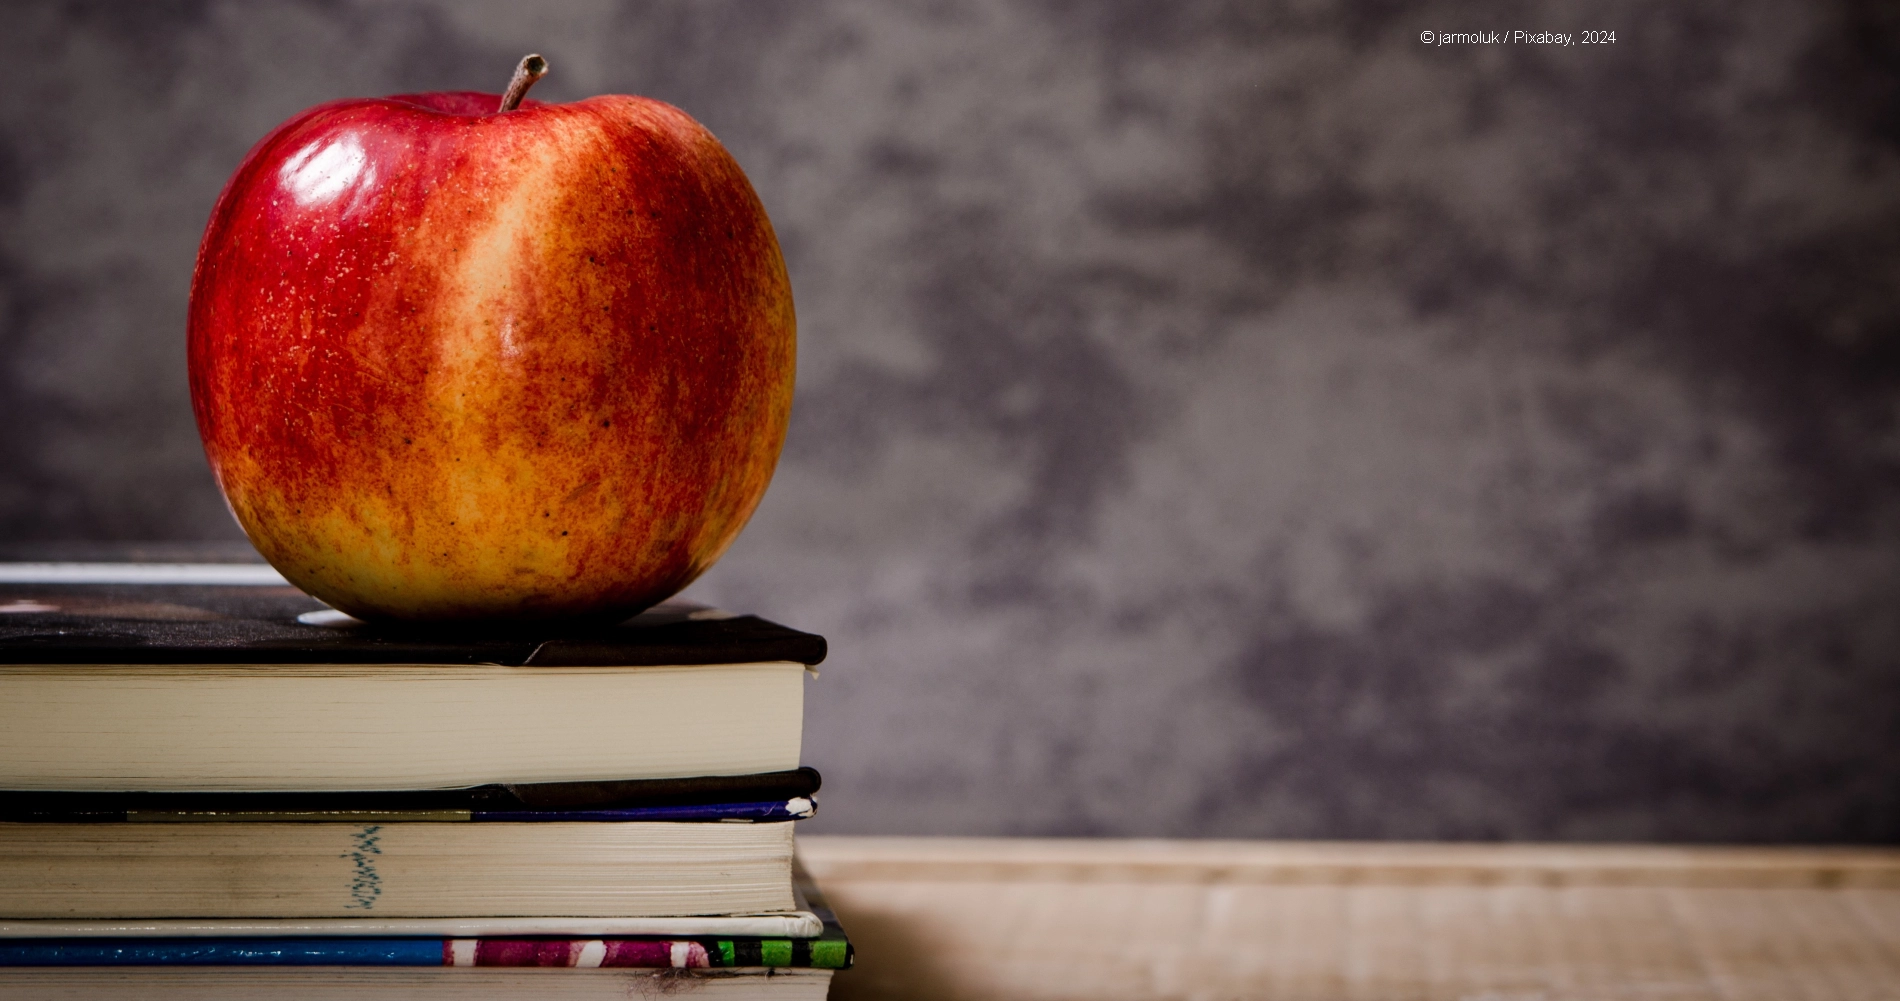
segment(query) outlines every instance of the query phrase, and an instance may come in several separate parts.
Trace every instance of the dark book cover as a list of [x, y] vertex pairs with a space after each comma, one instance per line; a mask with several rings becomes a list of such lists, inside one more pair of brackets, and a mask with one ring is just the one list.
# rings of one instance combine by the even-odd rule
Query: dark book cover
[[486, 785], [460, 789], [344, 792], [70, 792], [0, 791], [0, 822], [143, 822], [240, 821], [284, 822], [501, 821], [699, 821], [803, 819], [814, 814], [821, 777], [815, 769], [805, 766], [795, 770], [747, 775], [592, 782]]
[[322, 663], [495, 664], [510, 666], [659, 666], [787, 661], [816, 665], [826, 657], [826, 640], [754, 616], [733, 614], [689, 603], [668, 602], [614, 625], [408, 626], [362, 623], [336, 612], [293, 587], [284, 584], [86, 583], [18, 579], [31, 574], [0, 575], [0, 664], [318, 664]]

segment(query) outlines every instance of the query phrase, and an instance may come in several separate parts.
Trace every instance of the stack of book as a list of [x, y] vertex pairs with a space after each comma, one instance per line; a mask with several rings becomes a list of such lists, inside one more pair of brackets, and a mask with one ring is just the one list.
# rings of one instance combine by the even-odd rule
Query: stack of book
[[823, 998], [833, 971], [852, 964], [852, 948], [794, 862], [793, 822], [814, 812], [818, 773], [799, 764], [804, 679], [826, 653], [823, 639], [758, 619], [685, 604], [664, 605], [616, 626], [560, 633], [401, 631], [359, 624], [283, 585], [230, 583], [231, 573], [185, 567], [120, 575], [81, 565], [0, 571], [0, 997], [13, 998], [504, 998], [621, 998], [691, 987], [709, 997]]

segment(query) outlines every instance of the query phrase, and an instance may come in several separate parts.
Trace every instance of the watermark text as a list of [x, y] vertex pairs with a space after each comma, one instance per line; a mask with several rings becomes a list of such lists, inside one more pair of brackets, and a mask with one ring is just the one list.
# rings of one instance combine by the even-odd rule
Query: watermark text
[[1419, 39], [1423, 44], [1435, 46], [1521, 44], [1566, 46], [1575, 45], [1616, 44], [1616, 31], [1591, 30], [1567, 32], [1512, 30], [1466, 32], [1442, 32], [1427, 30], [1420, 32]]

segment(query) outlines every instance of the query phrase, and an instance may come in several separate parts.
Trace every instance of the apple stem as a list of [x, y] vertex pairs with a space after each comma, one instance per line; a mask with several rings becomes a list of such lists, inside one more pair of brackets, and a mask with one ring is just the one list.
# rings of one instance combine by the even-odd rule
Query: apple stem
[[500, 103], [498, 114], [515, 110], [519, 106], [534, 83], [548, 72], [548, 64], [540, 54], [529, 54], [521, 59], [514, 72]]

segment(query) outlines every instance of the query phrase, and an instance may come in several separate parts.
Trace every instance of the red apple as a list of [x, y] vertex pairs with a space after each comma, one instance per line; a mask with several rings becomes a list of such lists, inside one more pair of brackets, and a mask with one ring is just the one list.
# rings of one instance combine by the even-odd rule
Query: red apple
[[455, 92], [338, 101], [310, 109], [281, 125], [251, 149], [215, 204], [196, 263], [189, 312], [189, 362], [194, 409], [212, 469], [236, 517], [263, 556], [297, 586], [356, 617], [435, 620], [623, 615], [680, 590], [722, 555], [761, 500], [784, 442], [793, 385], [796, 324], [781, 252], [761, 203], [733, 158], [707, 130], [674, 106], [618, 94], [558, 105], [519, 101], [538, 68], [530, 56], [510, 90], [513, 111], [496, 95]]

